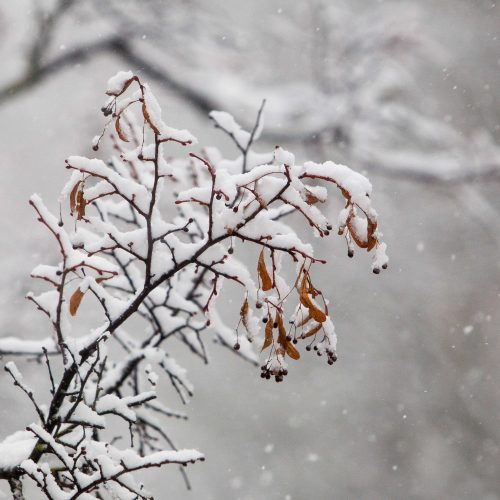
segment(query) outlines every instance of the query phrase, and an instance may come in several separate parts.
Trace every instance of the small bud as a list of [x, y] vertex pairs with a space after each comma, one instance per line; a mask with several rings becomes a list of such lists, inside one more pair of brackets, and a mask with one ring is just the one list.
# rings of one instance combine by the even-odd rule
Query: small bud
[[348, 257], [351, 258], [354, 256], [354, 250], [350, 248], [348, 250]]
[[325, 236], [327, 236], [331, 233], [330, 232], [329, 230], [325, 230], [324, 233]]
[[233, 246], [232, 248], [231, 246], [228, 250], [229, 255], [230, 254], [233, 254], [234, 252]]
[[261, 302], [257, 302], [256, 304], [256, 308], [259, 309], [261, 309], [263, 306]]
[[220, 200], [222, 198], [221, 194], [217, 194], [216, 197], [217, 200]]
[[373, 273], [376, 274], [380, 274], [380, 268], [376, 267], [374, 268], [373, 269]]
[[306, 346], [306, 351], [311, 351], [311, 346], [309, 345]]
[[265, 325], [268, 321], [268, 317], [264, 317], [263, 319], [262, 317], [262, 321]]
[[238, 206], [234, 206], [236, 207], [233, 207], [233, 212], [236, 213], [238, 212]]
[[382, 267], [384, 270], [388, 268], [388, 264], [386, 263], [382, 265]]
[[234, 350], [238, 351], [240, 349], [240, 345], [238, 342], [234, 344]]
[[329, 224], [325, 227], [327, 227], [327, 230], [331, 231], [333, 229], [332, 225]]

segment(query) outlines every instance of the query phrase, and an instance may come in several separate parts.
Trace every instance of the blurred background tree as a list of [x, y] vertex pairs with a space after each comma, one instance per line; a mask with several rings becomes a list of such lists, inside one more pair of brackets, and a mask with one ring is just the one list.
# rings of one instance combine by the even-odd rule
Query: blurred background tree
[[[29, 285], [24, 280], [46, 243], [33, 248], [31, 215], [24, 203], [35, 187], [55, 197], [61, 185], [60, 166], [67, 155], [85, 149], [96, 128], [93, 119], [103, 83], [117, 69], [131, 69], [164, 89], [161, 99], [180, 126], [188, 127], [205, 142], [231, 147], [197, 123], [210, 109], [226, 109], [244, 123], [267, 97], [265, 139], [318, 160], [333, 159], [366, 171], [372, 181], [391, 252], [392, 270], [379, 280], [365, 281], [347, 258], [335, 261], [335, 277], [326, 275], [318, 286], [331, 297], [342, 288], [352, 299], [338, 299], [339, 365], [326, 373], [304, 363], [287, 386], [265, 386], [227, 353], [211, 348], [215, 367], [210, 378], [194, 365], [191, 376], [198, 390], [190, 425], [175, 430], [181, 442], [204, 449], [209, 460], [191, 477], [197, 498], [418, 498], [500, 498], [500, 398], [498, 386], [500, 239], [498, 233], [500, 168], [499, 9], [493, 1], [473, 0], [349, 2], [305, 1], [291, 4], [277, 1], [223, 2], [145, 0], [32, 2], [24, 0], [0, 5], [0, 129], [2, 133], [2, 216], [1, 336], [23, 329], [31, 336], [39, 328], [22, 298]], [[182, 479], [167, 476], [173, 497], [182, 497]], [[8, 388], [0, 397], [1, 408], [20, 402]], [[78, 131], [68, 126], [68, 115], [81, 121]], [[219, 413], [228, 397], [233, 398], [232, 409]], [[78, 101], [73, 98], [75, 88], [84, 88]], [[16, 421], [1, 436], [20, 426]]]

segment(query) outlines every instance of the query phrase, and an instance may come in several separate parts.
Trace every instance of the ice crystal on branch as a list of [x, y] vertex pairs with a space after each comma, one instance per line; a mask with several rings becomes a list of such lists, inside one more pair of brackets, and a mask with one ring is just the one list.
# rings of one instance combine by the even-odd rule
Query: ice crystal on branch
[[[210, 118], [234, 143], [240, 155], [234, 160], [225, 159], [214, 147], [168, 161], [164, 152], [171, 141], [184, 146], [197, 144], [191, 133], [165, 125], [159, 104], [147, 84], [130, 72], [120, 72], [108, 81], [107, 101], [102, 109], [107, 121], [102, 133], [91, 142], [95, 152], [108, 131], [115, 154], [109, 161], [70, 156], [65, 167], [72, 173], [61, 194], [61, 217], [54, 217], [37, 194], [30, 201], [40, 221], [54, 237], [61, 257], [57, 265], [38, 265], [31, 275], [49, 285], [49, 291], [27, 297], [49, 318], [54, 336], [38, 342], [9, 338], [0, 340], [0, 354], [34, 356], [44, 363], [50, 384], [49, 404], [40, 404], [45, 396], [33, 393], [12, 361], [5, 366], [17, 387], [31, 400], [39, 420], [0, 443], [1, 477], [9, 480], [13, 493], [22, 495], [22, 478], [30, 478], [49, 499], [106, 498], [152, 498], [143, 485], [134, 479], [133, 471], [172, 463], [184, 465], [204, 459], [196, 450], [178, 450], [165, 431], [165, 419], [186, 417], [157, 400], [156, 387], [166, 378], [184, 403], [194, 391], [185, 371], [166, 350], [166, 340], [179, 339], [192, 353], [206, 361], [205, 339], [210, 331], [219, 342], [255, 364], [264, 355], [261, 377], [281, 381], [288, 372], [288, 360], [299, 360], [301, 342], [332, 364], [337, 359], [335, 330], [325, 295], [314, 284], [315, 269], [328, 263], [315, 255], [312, 243], [303, 241], [285, 221], [287, 215], [298, 212], [316, 237], [326, 237], [336, 232], [345, 236], [351, 257], [354, 245], [374, 254], [372, 269], [376, 273], [387, 266], [385, 244], [381, 242], [376, 213], [371, 204], [371, 185], [365, 177], [333, 162], [296, 164], [294, 155], [280, 147], [263, 154], [251, 149], [263, 130], [263, 102], [252, 132], [244, 131], [227, 112], [212, 112]], [[232, 324], [218, 312], [217, 300], [223, 284], [229, 280], [241, 287], [241, 307]], [[319, 210], [332, 185], [345, 200], [345, 207], [338, 216], [338, 227]], [[83, 307], [101, 311], [99, 322], [84, 336], [73, 333], [90, 320], [81, 313]], [[125, 433], [109, 423], [111, 418], [121, 421], [129, 436], [129, 445], [121, 448], [114, 442]], [[239, 251], [243, 244], [256, 248], [256, 262], [244, 263]], [[127, 330], [127, 320], [134, 315], [144, 321], [144, 330]], [[110, 350], [108, 340], [115, 340], [121, 353]]]

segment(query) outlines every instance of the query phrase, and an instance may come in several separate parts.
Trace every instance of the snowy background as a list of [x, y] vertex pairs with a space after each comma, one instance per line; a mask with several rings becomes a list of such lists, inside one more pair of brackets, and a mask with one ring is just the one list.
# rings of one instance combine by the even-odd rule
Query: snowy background
[[[178, 359], [187, 366], [196, 389], [187, 422], [172, 422], [169, 431], [179, 445], [204, 451], [208, 460], [189, 469], [193, 491], [187, 492], [177, 469], [150, 472], [148, 479], [159, 498], [234, 499], [328, 499], [333, 498], [500, 499], [500, 171], [500, 8], [491, 1], [470, 0], [321, 2], [158, 0], [28, 2], [0, 2], [0, 126], [1, 212], [0, 336], [45, 337], [47, 326], [22, 297], [32, 287], [28, 275], [34, 266], [53, 251], [51, 242], [36, 223], [26, 201], [32, 192], [39, 192], [51, 206], [65, 180], [64, 159], [73, 154], [91, 155], [90, 140], [101, 128], [100, 108], [107, 78], [122, 68], [137, 71], [152, 85], [170, 125], [191, 130], [203, 144], [215, 144], [231, 155], [231, 146], [205, 116], [208, 109], [225, 109], [250, 126], [263, 97], [267, 99], [262, 151], [277, 143], [295, 152], [298, 160], [336, 160], [367, 173], [374, 187], [374, 201], [391, 258], [389, 272], [373, 276], [366, 255], [348, 260], [342, 238], [321, 241], [316, 253], [332, 262], [316, 284], [332, 299], [339, 341], [339, 361], [332, 367], [309, 356], [295, 366], [283, 384], [263, 383], [257, 370], [217, 346], [210, 346], [211, 362], [207, 367], [179, 348]], [[0, 438], [33, 422], [32, 410], [1, 374]], [[174, 393], [165, 389], [169, 406], [181, 406]], [[34, 386], [37, 365], [23, 367]]]

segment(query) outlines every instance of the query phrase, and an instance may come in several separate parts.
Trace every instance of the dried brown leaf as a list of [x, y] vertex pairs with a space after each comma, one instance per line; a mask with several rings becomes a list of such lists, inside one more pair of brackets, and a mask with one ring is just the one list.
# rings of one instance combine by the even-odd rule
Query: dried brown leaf
[[296, 360], [300, 359], [300, 354], [298, 351], [291, 342], [287, 340], [284, 345], [285, 351], [292, 359]]
[[262, 291], [269, 291], [272, 287], [272, 281], [265, 264], [264, 255], [264, 249], [262, 249], [259, 257], [258, 264], [258, 271], [262, 285]]
[[326, 314], [313, 304], [313, 305], [310, 309], [309, 307], [309, 312], [312, 318], [318, 322], [321, 323], [325, 322], [327, 318]]
[[279, 335], [278, 336], [278, 341], [284, 348], [286, 341], [287, 343], [286, 336], [286, 329], [285, 329], [283, 321], [282, 316], [279, 312], [276, 312], [275, 322], [277, 322]]
[[269, 314], [265, 329], [265, 337], [263, 346], [261, 350], [262, 351], [269, 347], [272, 344], [273, 340], [273, 332], [272, 334], [273, 327], [273, 323], [270, 315]]
[[248, 317], [249, 306], [248, 299], [246, 298], [240, 309], [240, 314], [241, 318]]
[[307, 271], [304, 271], [304, 273], [300, 288], [299, 293], [300, 302], [307, 308], [309, 309], [312, 307], [314, 307], [312, 302], [308, 294], [308, 275]]
[[349, 230], [351, 236], [355, 243], [361, 248], [365, 249], [366, 248], [368, 252], [373, 249], [376, 245], [377, 241], [374, 235], [377, 228], [377, 223], [367, 218], [367, 232], [366, 237], [358, 233], [352, 221], [356, 216], [351, 215], [348, 219], [346, 224]]
[[320, 201], [311, 191], [306, 188], [305, 191], [305, 200], [308, 205], [313, 205]]
[[77, 206], [77, 193], [79, 192], [82, 181], [78, 181], [72, 189], [70, 195], [70, 211], [72, 215], [76, 210]]
[[152, 121], [150, 116], [145, 102], [143, 102], [142, 107], [142, 112], [145, 120], [149, 125], [155, 134], [159, 135], [160, 133], [159, 129], [158, 129]]
[[[327, 319], [326, 314], [322, 311], [314, 304], [309, 296], [308, 290], [309, 288], [309, 276], [306, 270], [302, 280], [300, 291], [300, 301], [304, 306], [308, 308], [310, 316], [319, 323], [323, 323]], [[317, 293], [315, 289], [311, 286], [315, 293]]]
[[370, 251], [376, 246], [377, 240], [374, 236], [374, 234], [377, 228], [377, 223], [372, 221], [368, 218], [368, 226], [367, 224], [368, 238], [367, 251]]
[[129, 139], [122, 128], [120, 123], [121, 115], [119, 115], [115, 121], [115, 128], [118, 135], [120, 139], [124, 142], [129, 142]]
[[295, 288], [297, 287], [300, 280], [300, 278], [304, 269], [304, 262], [303, 262], [298, 273], [293, 286]]
[[248, 298], [246, 298], [240, 310], [240, 314], [241, 320], [247, 333], [247, 339], [251, 342], [253, 338], [249, 323], [249, 307]]
[[81, 288], [77, 288], [70, 298], [69, 307], [69, 311], [72, 316], [75, 316], [77, 312], [83, 298], [84, 294], [80, 289]]
[[322, 324], [320, 323], [317, 324], [309, 330], [301, 335], [301, 338], [304, 339], [310, 337], [314, 335], [322, 328]]
[[84, 218], [85, 214], [86, 205], [86, 201], [84, 198], [84, 194], [82, 189], [80, 189], [77, 193], [76, 202], [77, 220], [81, 220]]
[[292, 359], [297, 360], [300, 358], [300, 354], [293, 345], [290, 340], [288, 340], [282, 317], [282, 316], [278, 311], [276, 314], [275, 321], [277, 324], [279, 333], [278, 338], [278, 342], [281, 346], [283, 350], [283, 354], [288, 354]]

